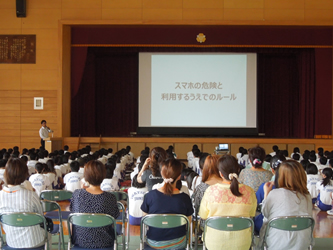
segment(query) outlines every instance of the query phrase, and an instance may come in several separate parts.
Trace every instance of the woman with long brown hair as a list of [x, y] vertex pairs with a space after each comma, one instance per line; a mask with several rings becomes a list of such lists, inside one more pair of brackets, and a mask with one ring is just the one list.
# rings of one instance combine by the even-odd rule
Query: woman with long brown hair
[[[273, 183], [269, 182], [264, 185], [264, 199], [262, 205], [262, 213], [264, 217], [263, 225], [260, 232], [261, 240], [262, 241], [266, 228], [266, 224], [270, 219], [281, 216], [312, 216], [312, 200], [307, 187], [307, 178], [304, 170], [301, 164], [293, 160], [286, 160], [281, 163], [278, 172], [277, 189], [272, 190]], [[287, 231], [282, 231], [273, 228], [269, 230], [269, 234], [267, 238], [268, 250], [293, 249], [307, 249], [310, 243], [310, 228], [296, 233]]]
[[[180, 179], [182, 167], [181, 162], [175, 159], [168, 159], [161, 164], [162, 168], [161, 173], [164, 183], [162, 187], [148, 192], [145, 196], [141, 209], [146, 214], [182, 214], [188, 217], [190, 222], [193, 209], [191, 201], [188, 195], [179, 191], [176, 187], [176, 183]], [[150, 227], [147, 233], [147, 244], [154, 248], [173, 249], [183, 249], [186, 245], [185, 237], [186, 233], [185, 226], [172, 229], [161, 229]]]
[[155, 184], [162, 183], [163, 181], [160, 170], [160, 164], [167, 158], [167, 154], [165, 150], [160, 147], [156, 147], [151, 150], [150, 155], [146, 160], [140, 172], [138, 173], [137, 180], [140, 184], [145, 182], [149, 192], [152, 188]]
[[[255, 193], [251, 187], [238, 183], [238, 177], [240, 168], [236, 158], [230, 155], [225, 155], [218, 160], [218, 166], [219, 174], [222, 180], [222, 181], [208, 187], [201, 202], [199, 214], [202, 219], [206, 219], [213, 216], [231, 216], [254, 217], [257, 205]], [[246, 229], [241, 231], [229, 232], [225, 232], [209, 228], [207, 229], [205, 243], [208, 249], [220, 250], [221, 249], [235, 249], [248, 250], [251, 245], [252, 236], [250, 230]]]

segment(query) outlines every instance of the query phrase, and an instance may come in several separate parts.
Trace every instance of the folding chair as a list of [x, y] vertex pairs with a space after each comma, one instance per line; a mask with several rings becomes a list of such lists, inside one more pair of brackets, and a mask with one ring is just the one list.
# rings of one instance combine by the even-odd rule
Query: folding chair
[[[35, 213], [23, 212], [24, 213], [15, 212], [11, 213], [7, 212], [9, 213], [4, 213], [0, 215], [1, 228], [0, 229], [1, 244], [2, 248], [0, 249], [9, 250], [14, 250], [18, 249], [16, 248], [9, 247], [3, 239], [3, 232], [2, 234], [3, 225], [6, 225], [14, 227], [26, 227], [35, 226], [35, 225], [39, 226], [42, 222], [44, 226], [45, 235], [44, 240], [44, 245], [34, 248], [29, 248], [29, 250], [44, 250], [46, 245], [48, 250], [51, 248], [47, 242], [48, 240], [48, 234], [46, 225], [46, 221], [45, 217], [39, 214]], [[26, 249], [28, 248], [23, 248]]]
[[72, 237], [72, 233], [70, 229], [72, 224], [77, 226], [92, 228], [109, 226], [112, 225], [114, 229], [114, 244], [112, 247], [108, 248], [101, 248], [104, 250], [117, 250], [117, 245], [116, 224], [116, 220], [111, 216], [107, 214], [102, 214], [80, 213], [72, 213], [68, 218], [67, 222], [69, 235], [68, 249], [79, 250], [83, 250], [86, 248], [82, 248], [78, 246], [75, 246], [71, 241]]
[[152, 249], [145, 243], [146, 241], [146, 227], [154, 227], [164, 229], [170, 229], [178, 227], [185, 225], [186, 227], [186, 249], [189, 250], [189, 242], [190, 224], [188, 219], [185, 215], [177, 214], [150, 214], [145, 216], [141, 219], [140, 232], [140, 250], [147, 249]]
[[[124, 192], [119, 191], [115, 191], [110, 193], [114, 194], [117, 200], [118, 209], [120, 210], [120, 215], [117, 219], [117, 222], [120, 222], [122, 225], [122, 239], [123, 249], [128, 249], [129, 247], [129, 239], [130, 241], [129, 232], [129, 225], [130, 227], [129, 221], [129, 217], [128, 212], [126, 212], [125, 206], [121, 203], [119, 202], [122, 200], [126, 200], [128, 209], [129, 203], [128, 194]], [[126, 235], [125, 232], [125, 228], [126, 230]]]
[[57, 210], [59, 219], [59, 224], [53, 224], [53, 231], [49, 233], [51, 233], [53, 235], [59, 235], [58, 244], [58, 250], [60, 250], [62, 244], [62, 249], [65, 250], [65, 246], [62, 221], [61, 213], [61, 209], [58, 203], [54, 202], [55, 201], [41, 200], [41, 202], [43, 209], [44, 213], [51, 212]]
[[313, 231], [315, 223], [314, 219], [312, 217], [308, 216], [286, 216], [284, 217], [277, 217], [273, 218], [268, 222], [265, 233], [264, 240], [263, 245], [264, 243], [264, 249], [267, 249], [268, 245], [267, 244], [267, 237], [269, 236], [269, 232], [270, 228], [274, 228], [279, 230], [288, 231], [301, 231], [306, 229], [311, 228], [309, 238], [311, 239], [310, 242], [309, 248], [312, 249], [313, 235]]
[[[251, 230], [251, 247], [253, 247], [254, 226], [254, 222], [251, 218], [243, 217], [227, 217], [215, 216], [207, 219], [205, 222], [203, 237], [203, 250], [207, 249], [206, 248], [205, 243], [205, 239], [208, 226], [209, 227], [217, 230], [224, 231], [239, 231], [244, 230], [250, 228]], [[220, 239], [215, 239], [218, 240]]]
[[[40, 196], [40, 200], [45, 200], [58, 202], [56, 201], [63, 201], [71, 199], [73, 194], [71, 191], [63, 190], [45, 190], [41, 192]], [[56, 219], [60, 220], [59, 217], [59, 213], [56, 211], [50, 211], [52, 212], [48, 212], [44, 215], [52, 219]], [[61, 211], [61, 216], [62, 220], [67, 220], [68, 217], [71, 212], [69, 211]]]

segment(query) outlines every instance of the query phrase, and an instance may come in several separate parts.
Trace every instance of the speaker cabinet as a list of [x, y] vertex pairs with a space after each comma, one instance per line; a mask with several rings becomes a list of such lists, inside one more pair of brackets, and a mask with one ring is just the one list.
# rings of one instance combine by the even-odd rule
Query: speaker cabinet
[[26, 0], [16, 0], [16, 16], [20, 18], [25, 17], [26, 17]]

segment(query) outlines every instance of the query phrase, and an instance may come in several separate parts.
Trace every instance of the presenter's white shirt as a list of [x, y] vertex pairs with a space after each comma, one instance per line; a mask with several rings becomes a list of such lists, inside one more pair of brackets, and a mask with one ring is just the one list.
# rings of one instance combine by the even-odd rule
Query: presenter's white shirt
[[110, 192], [113, 191], [118, 191], [119, 189], [118, 183], [118, 179], [115, 177], [111, 178], [112, 179], [108, 178], [105, 178], [101, 184], [100, 187], [102, 191]]
[[40, 193], [44, 190], [48, 189], [51, 184], [50, 181], [47, 176], [45, 176], [42, 174], [37, 173], [32, 175], [31, 175], [29, 179], [30, 182], [38, 196], [39, 198]]
[[52, 131], [50, 130], [49, 130], [45, 127], [42, 126], [39, 131], [39, 134], [42, 139], [48, 138], [48, 136], [49, 138], [48, 133]]
[[66, 190], [73, 192], [77, 189], [79, 189], [81, 188], [81, 184], [80, 182], [83, 177], [84, 176], [80, 173], [76, 172], [72, 172], [67, 174], [64, 176], [64, 183], [66, 184], [65, 189]]

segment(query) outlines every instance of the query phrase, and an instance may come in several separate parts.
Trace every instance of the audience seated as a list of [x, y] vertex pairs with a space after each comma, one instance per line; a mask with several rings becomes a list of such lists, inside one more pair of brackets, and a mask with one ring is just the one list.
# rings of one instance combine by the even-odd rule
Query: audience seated
[[137, 177], [136, 175], [134, 179], [133, 177], [132, 186], [128, 189], [129, 205], [128, 209], [129, 213], [129, 223], [132, 225], [140, 225], [141, 219], [143, 217], [143, 213], [141, 209], [141, 206], [143, 202], [144, 196], [145, 194], [148, 190], [145, 184], [146, 183], [138, 183], [137, 181]]
[[[163, 148], [159, 147], [156, 147], [151, 150], [150, 157], [147, 158], [140, 172], [138, 173], [137, 180], [140, 183], [146, 182], [146, 185], [148, 189], [148, 191], [152, 190], [153, 185], [163, 182], [163, 178], [162, 178], [159, 165], [166, 159], [166, 152]], [[181, 167], [180, 170], [181, 172]]]
[[78, 161], [72, 161], [70, 164], [71, 172], [65, 175], [63, 180], [65, 185], [65, 189], [69, 191], [73, 192], [77, 189], [80, 189], [81, 187], [81, 180], [83, 177], [83, 175], [82, 174], [78, 172], [80, 168], [79, 163]]
[[52, 189], [52, 185], [48, 177], [42, 174], [44, 170], [47, 166], [48, 165], [38, 162], [35, 166], [37, 173], [34, 174], [29, 177], [29, 181], [31, 182], [32, 186], [39, 197], [40, 194], [43, 190]]
[[[145, 214], [182, 214], [189, 217], [190, 222], [193, 209], [191, 201], [188, 195], [179, 191], [176, 187], [177, 180], [181, 179], [180, 178], [182, 166], [180, 162], [175, 159], [169, 159], [162, 163], [161, 175], [165, 184], [161, 188], [154, 190], [148, 192], [145, 196], [141, 209]], [[148, 245], [154, 248], [164, 248], [171, 247], [168, 249], [183, 249], [186, 245], [185, 237], [186, 233], [185, 227], [182, 227], [174, 229], [161, 229], [150, 227], [147, 233], [147, 241]]]
[[316, 203], [319, 192], [319, 191], [317, 188], [317, 184], [322, 178], [320, 173], [319, 173], [316, 165], [312, 163], [310, 163], [306, 166], [307, 180], [307, 188], [310, 194], [312, 199], [312, 203], [314, 204]]
[[[223, 155], [218, 161], [218, 168], [222, 181], [208, 187], [202, 199], [200, 207], [199, 214], [202, 219], [206, 219], [213, 216], [227, 216], [250, 217], [254, 217], [257, 205], [255, 193], [251, 187], [238, 183], [238, 175], [240, 171], [239, 165], [235, 157], [228, 155]], [[228, 232], [221, 231], [210, 228], [208, 228], [205, 237], [205, 243], [208, 249], [212, 249], [216, 250], [223, 249], [242, 249], [247, 250], [250, 248], [252, 240], [252, 235], [249, 229], [240, 231]]]
[[[85, 189], [78, 189], [74, 191], [70, 204], [70, 211], [73, 213], [99, 213], [108, 214], [116, 218], [119, 216], [119, 211], [116, 198], [112, 193], [101, 191], [100, 185], [105, 177], [106, 175], [106, 170], [104, 165], [99, 161], [93, 160], [88, 162], [85, 168], [84, 177], [89, 186]], [[86, 228], [77, 226], [73, 226], [72, 231], [74, 244], [83, 248], [105, 248], [113, 246], [114, 236], [114, 230], [112, 226], [99, 228]]]
[[113, 176], [114, 170], [114, 165], [109, 164], [109, 165], [104, 166], [106, 167], [106, 176], [104, 180], [103, 181], [100, 186], [101, 186], [101, 190], [104, 191], [108, 192], [115, 191], [119, 191], [119, 189], [118, 178], [117, 178]]
[[273, 175], [271, 171], [266, 170], [262, 168], [262, 166], [265, 156], [265, 150], [262, 148], [258, 146], [258, 147], [251, 148], [249, 151], [249, 156], [252, 166], [251, 168], [242, 170], [239, 176], [239, 182], [243, 184], [247, 185], [253, 188], [254, 192], [256, 192], [262, 183], [270, 181]]
[[[262, 246], [262, 240], [266, 230], [266, 224], [270, 219], [281, 216], [302, 216], [300, 215], [312, 216], [312, 208], [311, 197], [306, 186], [306, 175], [303, 168], [300, 163], [292, 160], [287, 160], [282, 162], [279, 168], [277, 182], [278, 188], [272, 190], [273, 184], [270, 182], [266, 183], [264, 187], [264, 197], [262, 208], [262, 212], [264, 216], [264, 220], [263, 225], [260, 231], [260, 241], [259, 246]], [[267, 239], [268, 250], [295, 249], [307, 249], [310, 242], [310, 228], [296, 233], [294, 232], [277, 230], [273, 228], [269, 232]]]
[[324, 168], [322, 171], [322, 181], [318, 181], [316, 185], [317, 189], [319, 193], [317, 199], [317, 206], [323, 211], [333, 210], [332, 209], [332, 200], [333, 186], [333, 182], [332, 178], [333, 176], [333, 172], [331, 168]]

